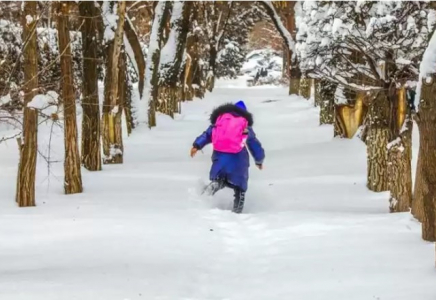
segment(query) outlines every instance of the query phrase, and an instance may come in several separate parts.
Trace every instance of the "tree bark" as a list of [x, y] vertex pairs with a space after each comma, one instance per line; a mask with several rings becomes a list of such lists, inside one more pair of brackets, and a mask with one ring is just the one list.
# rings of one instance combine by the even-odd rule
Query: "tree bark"
[[82, 193], [82, 183], [80, 161], [79, 151], [77, 141], [76, 105], [74, 87], [72, 67], [72, 61], [68, 19], [70, 3], [66, 1], [60, 3], [58, 7], [58, 30], [59, 50], [62, 54], [60, 59], [61, 63], [62, 85], [62, 94], [64, 110], [64, 119], [65, 151], [64, 174], [65, 172], [64, 189], [66, 194]]
[[104, 164], [119, 164], [123, 162], [123, 148], [122, 137], [119, 133], [119, 125], [121, 128], [121, 118], [117, 118], [122, 112], [122, 107], [120, 107], [119, 90], [119, 64], [121, 48], [123, 41], [126, 1], [119, 1], [117, 14], [118, 16], [117, 27], [113, 41], [108, 43], [108, 54], [105, 83], [105, 94], [103, 114], [103, 142]]
[[390, 212], [408, 212], [412, 201], [412, 175], [411, 170], [412, 134], [413, 122], [409, 116], [406, 120], [402, 131], [397, 139], [389, 144], [388, 151], [388, 172], [390, 196], [389, 200], [390, 206]]
[[159, 88], [159, 77], [160, 45], [163, 39], [163, 34], [166, 22], [168, 18], [171, 6], [170, 0], [163, 2], [158, 2], [156, 7], [150, 40], [146, 77], [147, 85], [149, 89], [148, 99], [148, 124], [149, 128], [156, 126], [156, 109], [158, 104]]
[[127, 130], [128, 135], [132, 134], [132, 130], [137, 126], [135, 115], [136, 110], [133, 106], [132, 99], [132, 91], [133, 89], [128, 75], [127, 73], [125, 74], [126, 78], [126, 86], [124, 105], [124, 111], [126, 120]]
[[306, 99], [309, 99], [311, 95], [311, 89], [310, 78], [306, 77], [308, 76], [303, 76], [300, 81], [300, 90], [299, 92], [300, 96], [301, 96]]
[[418, 151], [417, 167], [415, 177], [415, 181], [414, 186], [412, 203], [411, 208], [411, 212], [414, 217], [418, 220], [422, 222], [423, 217], [424, 213], [424, 209], [423, 198], [424, 198], [423, 191], [424, 182], [423, 181], [423, 173], [421, 170], [425, 167], [421, 165], [423, 160], [422, 155], [422, 151]]
[[100, 116], [98, 88], [97, 50], [100, 46], [97, 36], [98, 11], [93, 2], [80, 2], [79, 7], [80, 13], [83, 17], [82, 36], [83, 70], [83, 93], [82, 106], [83, 110], [82, 127], [82, 163], [84, 167], [90, 171], [101, 171], [100, 129]]
[[[171, 18], [171, 28], [170, 37], [167, 43], [161, 51], [168, 55], [170, 53], [172, 59], [167, 59], [159, 64], [160, 74], [160, 86], [159, 88], [164, 90], [159, 93], [159, 103], [161, 103], [162, 107], [160, 111], [173, 117], [173, 113], [178, 111], [179, 90], [183, 87], [177, 85], [180, 83], [180, 77], [182, 68], [183, 54], [185, 49], [188, 31], [189, 31], [190, 13], [191, 12], [192, 2], [184, 2], [178, 1], [173, 4], [173, 14]], [[181, 15], [178, 14], [179, 10], [181, 11]]]
[[[37, 17], [37, 2], [24, 2], [23, 27], [23, 41], [28, 40], [24, 48], [23, 56], [24, 84], [23, 88], [24, 96], [23, 138], [24, 144], [19, 143], [20, 152], [17, 182], [16, 201], [20, 207], [35, 206], [35, 184], [37, 157], [37, 150], [38, 146], [37, 141], [38, 117], [38, 112], [26, 106], [38, 92], [38, 80], [37, 75], [38, 71], [37, 52], [37, 35], [36, 31]], [[33, 17], [30, 23], [25, 16]]]
[[327, 124], [334, 124], [334, 118], [335, 114], [334, 109], [334, 94], [337, 86], [324, 79], [319, 79], [319, 93], [320, 101], [319, 99], [320, 107], [320, 125]]
[[435, 216], [436, 204], [436, 119], [436, 74], [431, 74], [432, 79], [431, 83], [426, 83], [427, 78], [423, 78], [419, 108], [416, 118], [420, 134], [419, 153], [419, 161], [416, 173], [420, 180], [416, 181], [415, 190], [415, 197], [413, 201], [418, 201], [422, 203], [422, 238], [427, 241], [436, 241], [436, 220]]
[[387, 154], [387, 147], [388, 143], [391, 139], [391, 132], [388, 123], [390, 110], [388, 101], [386, 95], [383, 91], [380, 91], [370, 106], [368, 118], [369, 124], [366, 140], [367, 148], [367, 188], [376, 192], [388, 191]]

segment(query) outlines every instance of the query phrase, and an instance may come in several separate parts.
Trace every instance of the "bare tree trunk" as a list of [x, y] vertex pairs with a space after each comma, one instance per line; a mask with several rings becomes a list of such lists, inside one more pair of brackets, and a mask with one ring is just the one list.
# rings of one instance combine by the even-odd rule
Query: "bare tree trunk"
[[149, 89], [148, 99], [148, 125], [150, 128], [156, 126], [156, 110], [158, 105], [159, 91], [159, 76], [160, 46], [162, 41], [166, 22], [168, 18], [171, 6], [170, 0], [163, 2], [158, 2], [155, 9], [155, 13], [150, 40], [149, 50], [147, 62], [146, 85]]
[[80, 2], [79, 7], [80, 13], [83, 18], [82, 35], [83, 69], [83, 93], [82, 106], [83, 110], [82, 129], [82, 163], [84, 167], [90, 171], [97, 171], [101, 170], [100, 128], [100, 115], [99, 102], [98, 87], [97, 50], [100, 46], [98, 42], [97, 35], [98, 10], [95, 6], [94, 2]]
[[[419, 153], [419, 161], [417, 171], [417, 178], [420, 177], [420, 182], [417, 181], [415, 187], [415, 196], [414, 201], [421, 201], [423, 210], [422, 217], [422, 238], [427, 241], [436, 241], [436, 216], [435, 218], [436, 204], [436, 97], [436, 74], [432, 74], [432, 80], [430, 84], [426, 83], [426, 78], [423, 79], [421, 93], [419, 108], [416, 118], [420, 134]], [[417, 198], [419, 195], [422, 199]]]
[[120, 101], [119, 96], [119, 63], [121, 48], [123, 41], [126, 2], [121, 0], [118, 4], [117, 16], [118, 15], [117, 27], [113, 41], [109, 42], [108, 49], [107, 63], [105, 83], [105, 94], [103, 114], [103, 142], [104, 164], [118, 164], [123, 162], [123, 149], [122, 136], [118, 134], [119, 129], [116, 127], [121, 126], [121, 119], [117, 116], [122, 113], [122, 107], [119, 106]]
[[[23, 41], [28, 40], [24, 48], [23, 58], [24, 82], [23, 90], [24, 94], [23, 143], [22, 145], [19, 139], [20, 157], [18, 172], [16, 196], [16, 201], [20, 207], [35, 206], [35, 178], [37, 158], [37, 150], [38, 146], [37, 142], [38, 116], [38, 112], [26, 106], [38, 92], [38, 80], [37, 75], [38, 71], [37, 52], [37, 36], [36, 32], [37, 14], [37, 2], [24, 2], [23, 27]], [[26, 16], [33, 17], [29, 23]]]
[[366, 139], [367, 149], [367, 188], [376, 192], [388, 191], [387, 154], [387, 145], [391, 138], [391, 132], [388, 123], [390, 111], [389, 104], [386, 95], [382, 90], [377, 96], [371, 104], [368, 117], [369, 119], [369, 125]]
[[65, 158], [64, 169], [65, 174], [64, 189], [66, 194], [82, 193], [82, 183], [79, 151], [77, 141], [76, 107], [72, 67], [72, 61], [68, 23], [69, 7], [70, 3], [65, 1], [60, 3], [58, 7], [58, 30], [59, 50], [61, 54], [62, 93], [64, 112]]

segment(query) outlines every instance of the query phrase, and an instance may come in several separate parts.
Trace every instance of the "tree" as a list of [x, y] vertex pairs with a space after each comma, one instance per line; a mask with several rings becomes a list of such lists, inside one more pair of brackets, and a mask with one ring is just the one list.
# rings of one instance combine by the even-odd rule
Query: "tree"
[[292, 12], [295, 6], [296, 2], [290, 0], [288, 8], [291, 12], [287, 17], [286, 22], [283, 22], [278, 13], [272, 2], [268, 1], [260, 1], [264, 8], [267, 14], [271, 19], [277, 30], [281, 35], [286, 46], [288, 50], [288, 59], [290, 59], [287, 64], [287, 66], [290, 66], [290, 87], [289, 94], [299, 94], [299, 86], [301, 74], [298, 64], [295, 46], [296, 27], [295, 16]]
[[[146, 64], [144, 56], [138, 36], [131, 21], [127, 15], [126, 16], [124, 25], [125, 37], [125, 41], [128, 41], [124, 44], [126, 51], [126, 55], [128, 56], [132, 66], [133, 66], [138, 77], [138, 87], [141, 100], [144, 96], [145, 76], [145, 70]], [[126, 89], [125, 98], [123, 102], [123, 106], [127, 125], [127, 131], [129, 136], [136, 125], [134, 115], [134, 108], [132, 104], [131, 93], [132, 91], [131, 78], [128, 73], [126, 68]]]
[[[118, 164], [123, 162], [123, 147], [122, 134], [117, 134], [122, 132], [121, 125], [122, 104], [119, 97], [119, 64], [121, 49], [123, 42], [126, 5], [125, 1], [121, 1], [111, 7], [109, 2], [104, 3], [103, 10], [107, 16], [106, 33], [110, 34], [106, 42], [107, 52], [106, 69], [103, 114], [103, 142], [104, 164]], [[116, 16], [113, 11], [117, 10]], [[116, 24], [114, 20], [117, 20]]]
[[216, 72], [216, 65], [218, 53], [221, 45], [223, 36], [226, 30], [231, 13], [232, 8], [235, 2], [231, 1], [225, 3], [217, 1], [211, 1], [209, 2], [203, 2], [203, 26], [208, 46], [208, 68], [206, 78], [206, 88], [211, 92], [214, 88]]
[[236, 78], [246, 58], [248, 52], [247, 47], [249, 40], [249, 34], [253, 28], [256, 22], [260, 20], [262, 15], [261, 10], [258, 5], [248, 2], [233, 2], [232, 6], [229, 9], [229, 14], [227, 24], [224, 29], [220, 43], [218, 44], [215, 71], [215, 77], [218, 78], [224, 77], [231, 78]]
[[82, 101], [83, 114], [82, 121], [82, 163], [85, 168], [91, 171], [96, 171], [101, 170], [100, 130], [100, 116], [98, 88], [97, 49], [100, 48], [99, 41], [97, 34], [98, 11], [93, 1], [88, 2], [80, 2], [79, 6], [80, 14], [83, 19], [82, 34], [82, 48], [84, 63], [83, 62]]
[[190, 14], [192, 5], [192, 2], [182, 1], [174, 1], [170, 24], [170, 30], [167, 42], [161, 50], [159, 65], [159, 102], [161, 106], [160, 111], [171, 116], [178, 110], [178, 93], [180, 93], [181, 88], [177, 87], [180, 82], [180, 76], [182, 72], [182, 67], [183, 55], [185, 48], [187, 36], [189, 29]]
[[76, 105], [73, 79], [71, 51], [68, 21], [70, 2], [64, 2], [60, 2], [57, 9], [58, 17], [57, 21], [58, 31], [59, 49], [61, 54], [60, 63], [61, 61], [62, 84], [62, 96], [64, 111], [64, 127], [65, 153], [64, 172], [65, 173], [64, 186], [65, 194], [82, 193], [82, 183], [79, 152], [77, 142]]
[[161, 45], [163, 38], [163, 31], [170, 12], [171, 4], [169, 1], [161, 1], [156, 4], [149, 46], [146, 67], [146, 75], [145, 73], [146, 81], [145, 86], [149, 89], [146, 97], [148, 108], [148, 125], [150, 128], [156, 126], [156, 108], [158, 104], [159, 86], [159, 73], [158, 71], [161, 52]]
[[[422, 55], [428, 34], [427, 25], [428, 4], [408, 2], [318, 2], [313, 4], [304, 3], [303, 10], [305, 17], [302, 28], [300, 52], [304, 59], [303, 68], [317, 75], [356, 93], [366, 93], [369, 109], [366, 121], [366, 133], [368, 172], [368, 188], [377, 192], [391, 189], [397, 191], [407, 191], [406, 185], [411, 185], [411, 180], [396, 176], [398, 180], [389, 182], [388, 171], [388, 157], [396, 157], [388, 154], [387, 145], [399, 136], [401, 128], [409, 130], [407, 126], [402, 126], [398, 120], [403, 119], [404, 113], [397, 110], [399, 100], [396, 89], [410, 80], [415, 80], [417, 76], [417, 63]], [[410, 156], [404, 155], [401, 159], [408, 160]], [[406, 137], [403, 142], [411, 142]], [[412, 177], [409, 172], [407, 178]], [[407, 165], [406, 160], [403, 165]]]
[[431, 39], [423, 57], [420, 67], [420, 75], [417, 89], [418, 103], [415, 119], [418, 125], [420, 135], [419, 152], [419, 159], [416, 174], [417, 180], [414, 193], [416, 198], [412, 201], [420, 201], [422, 204], [422, 215], [420, 215], [422, 224], [422, 236], [424, 240], [431, 241], [436, 241], [436, 218], [435, 214], [436, 208], [436, 117], [436, 71], [435, 64], [436, 42], [436, 36], [433, 32]]
[[23, 66], [24, 72], [24, 84], [23, 88], [24, 96], [24, 111], [22, 141], [19, 139], [20, 158], [18, 172], [16, 196], [16, 201], [20, 207], [31, 206], [35, 206], [35, 178], [37, 159], [37, 153], [38, 145], [37, 140], [38, 112], [26, 106], [38, 92], [38, 86], [37, 39], [36, 29], [37, 21], [37, 2], [24, 2], [23, 26], [23, 41], [25, 41], [24, 50], [23, 54], [24, 58]]

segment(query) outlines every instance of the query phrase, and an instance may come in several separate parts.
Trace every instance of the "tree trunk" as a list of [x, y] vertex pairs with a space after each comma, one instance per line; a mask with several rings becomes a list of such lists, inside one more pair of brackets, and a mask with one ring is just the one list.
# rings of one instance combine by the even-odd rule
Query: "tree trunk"
[[164, 55], [162, 55], [159, 65], [160, 73], [160, 88], [162, 88], [166, 91], [160, 93], [159, 103], [161, 103], [165, 109], [160, 111], [173, 117], [173, 113], [178, 111], [178, 106], [180, 83], [180, 76], [182, 71], [183, 54], [185, 50], [187, 36], [189, 29], [190, 14], [192, 5], [192, 2], [175, 1], [173, 5], [173, 13], [170, 21], [171, 29], [170, 36], [166, 44], [161, 51]]
[[125, 16], [126, 2], [121, 0], [118, 4], [117, 16], [118, 15], [117, 27], [113, 41], [109, 42], [108, 49], [107, 63], [105, 83], [105, 94], [103, 114], [103, 142], [104, 164], [119, 164], [123, 162], [123, 150], [122, 135], [119, 133], [121, 125], [121, 117], [118, 116], [123, 112], [119, 102], [123, 99], [118, 98], [120, 94], [119, 89], [119, 67], [121, 47], [123, 43], [123, 37]]
[[402, 131], [397, 139], [390, 143], [388, 147], [388, 172], [390, 195], [389, 204], [390, 202], [390, 212], [408, 212], [412, 201], [412, 175], [411, 171], [412, 139], [412, 134], [413, 122], [409, 116], [406, 120]]
[[66, 194], [82, 193], [82, 183], [80, 161], [79, 151], [77, 143], [76, 105], [73, 78], [72, 63], [68, 18], [70, 12], [69, 7], [69, 2], [60, 2], [58, 9], [58, 29], [59, 51], [62, 53], [61, 58], [62, 89], [62, 93], [64, 112], [65, 157], [64, 168], [65, 175], [64, 188]]
[[295, 57], [291, 59], [291, 64], [290, 62], [291, 67], [290, 74], [290, 80], [289, 95], [293, 94], [298, 95], [300, 90], [300, 86], [301, 72], [296, 57]]
[[[298, 61], [296, 56], [291, 49], [288, 52], [288, 65], [290, 69], [289, 72], [289, 94], [299, 94], [306, 98], [310, 98], [311, 97], [305, 97], [306, 94], [302, 95], [300, 92], [301, 75], [302, 75], [300, 70]], [[296, 36], [296, 32], [295, 13], [294, 8], [297, 1], [288, 1], [289, 7], [289, 15], [287, 19], [287, 28], [291, 35], [295, 41]], [[303, 83], [303, 92], [304, 90], [304, 81]]]
[[305, 75], [300, 81], [300, 88], [299, 95], [306, 99], [309, 99], [311, 95], [310, 96], [311, 92], [310, 78], [309, 78]]
[[171, 1], [165, 1], [163, 2], [158, 2], [155, 8], [154, 19], [151, 31], [150, 41], [146, 67], [146, 85], [149, 89], [149, 92], [147, 96], [148, 110], [148, 124], [149, 128], [156, 126], [156, 109], [158, 104], [159, 88], [159, 73], [160, 49], [159, 45], [163, 39], [163, 34], [166, 22], [168, 18], [171, 6]]
[[321, 98], [320, 94], [321, 88], [320, 82], [321, 80], [317, 78], [318, 79], [314, 79], [314, 105], [315, 107], [319, 107], [321, 103]]
[[207, 75], [206, 84], [206, 89], [210, 92], [212, 92], [214, 88], [215, 82], [216, 66], [217, 50], [215, 47], [215, 45], [210, 45], [209, 67], [209, 71]]
[[[30, 2], [24, 2], [23, 27], [23, 41], [28, 40], [27, 44], [24, 49], [23, 55], [24, 59], [23, 64], [25, 86], [23, 86], [24, 98], [23, 136], [24, 144], [19, 143], [20, 152], [16, 196], [16, 201], [20, 207], [35, 206], [35, 180], [37, 157], [37, 150], [38, 146], [37, 141], [38, 117], [38, 112], [27, 107], [27, 103], [29, 103], [38, 92], [38, 80], [37, 75], [38, 71], [37, 52], [37, 36], [36, 32], [37, 14], [37, 2]], [[29, 23], [26, 16], [31, 16], [32, 19]]]
[[[436, 74], [432, 74], [432, 79], [431, 83], [426, 83], [427, 78], [423, 78], [419, 108], [416, 118], [420, 134], [419, 153], [419, 161], [416, 173], [420, 180], [416, 182], [415, 189], [415, 196], [414, 201], [421, 201], [423, 210], [422, 217], [422, 238], [427, 241], [436, 241], [436, 220], [435, 216], [436, 204], [436, 119]], [[423, 197], [421, 199], [416, 197]]]
[[389, 103], [385, 93], [381, 90], [370, 106], [368, 118], [369, 118], [368, 130], [366, 139], [367, 149], [367, 188], [376, 192], [388, 191], [387, 154], [387, 145], [391, 138], [391, 132], [388, 123], [390, 110], [389, 107]]
[[417, 167], [415, 177], [415, 181], [414, 186], [412, 203], [411, 212], [414, 217], [418, 220], [422, 222], [423, 217], [424, 213], [423, 198], [424, 198], [423, 189], [424, 184], [423, 179], [423, 173], [421, 170], [425, 167], [421, 165], [423, 160], [422, 157], [422, 151], [418, 151]]
[[132, 98], [132, 90], [133, 90], [130, 79], [127, 73], [126, 74], [126, 86], [124, 105], [124, 111], [126, 120], [127, 130], [128, 135], [130, 135], [137, 124], [136, 121], [136, 116], [135, 112], [136, 112], [135, 108], [133, 107]]
[[83, 18], [82, 35], [83, 71], [83, 90], [82, 107], [83, 111], [82, 126], [82, 163], [84, 167], [90, 171], [96, 171], [101, 170], [100, 130], [100, 115], [99, 102], [98, 87], [97, 50], [100, 46], [97, 37], [97, 21], [98, 11], [93, 2], [80, 2], [79, 7], [80, 13]]
[[146, 64], [139, 40], [137, 35], [133, 27], [133, 26], [128, 18], [126, 18], [124, 24], [125, 35], [135, 57], [130, 57], [131, 61], [133, 58], [136, 62], [137, 69], [136, 70], [138, 74], [139, 79], [138, 86], [140, 97], [142, 99], [143, 95], [145, 80], [145, 72]]
[[319, 93], [320, 101], [319, 99], [320, 107], [320, 125], [327, 124], [334, 124], [334, 118], [335, 114], [334, 109], [334, 94], [337, 86], [324, 79], [319, 79]]

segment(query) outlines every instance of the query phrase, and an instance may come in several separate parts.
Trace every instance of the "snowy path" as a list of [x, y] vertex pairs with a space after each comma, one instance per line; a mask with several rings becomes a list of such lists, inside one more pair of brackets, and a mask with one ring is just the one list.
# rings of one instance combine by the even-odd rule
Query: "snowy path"
[[[142, 127], [126, 140], [125, 164], [121, 166], [106, 166], [103, 172], [95, 173], [84, 172], [85, 193], [81, 195], [62, 196], [62, 163], [54, 165], [48, 189], [46, 170], [42, 163], [38, 171], [38, 208], [17, 209], [13, 202], [17, 158], [15, 143], [0, 145], [0, 263], [0, 300], [124, 300], [128, 299], [185, 300], [351, 300], [435, 300], [434, 245], [421, 241], [419, 225], [407, 214], [389, 215], [386, 194], [371, 193], [365, 189], [365, 147], [360, 141], [332, 139], [332, 128], [328, 126], [318, 127], [318, 111], [302, 98], [286, 96], [286, 89], [268, 88], [243, 88], [237, 83], [219, 82], [216, 91], [206, 99], [184, 105], [182, 114], [175, 122], [160, 116], [158, 128], [150, 131]], [[252, 168], [245, 214], [235, 215], [226, 210], [231, 203], [232, 192], [222, 191], [211, 200], [194, 192], [199, 181], [206, 179], [210, 162], [210, 147], [192, 161], [187, 155], [193, 139], [206, 128], [208, 113], [217, 104], [243, 98], [255, 115], [255, 129], [267, 152], [264, 172]]]

